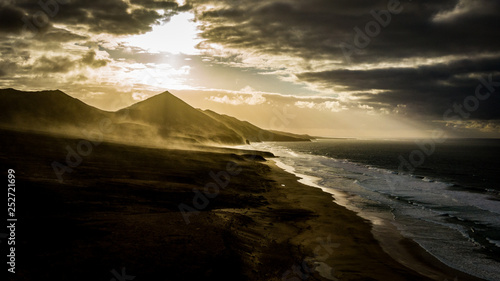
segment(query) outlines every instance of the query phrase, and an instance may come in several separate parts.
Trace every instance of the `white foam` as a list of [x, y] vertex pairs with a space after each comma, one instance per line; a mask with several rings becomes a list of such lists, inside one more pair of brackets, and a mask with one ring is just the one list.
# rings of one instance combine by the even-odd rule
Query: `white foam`
[[287, 165], [280, 161], [276, 159], [273, 159], [277, 166], [289, 173], [296, 175], [299, 179], [298, 181], [303, 184], [314, 187], [318, 188], [322, 188], [317, 184], [321, 179], [322, 178], [307, 175], [298, 173], [296, 171], [292, 166]]
[[[490, 280], [500, 280], [500, 264], [475, 251], [482, 246], [469, 236], [469, 228], [459, 224], [475, 223], [487, 227], [500, 228], [500, 202], [488, 199], [490, 195], [448, 189], [450, 184], [432, 179], [398, 174], [393, 171], [328, 157], [294, 152], [288, 148], [275, 144], [266, 144], [266, 149], [280, 157], [276, 162], [279, 167], [300, 177], [302, 183], [322, 189], [334, 195], [338, 203], [358, 213], [375, 224], [383, 224], [390, 219], [384, 212], [392, 211], [391, 217], [395, 218], [396, 225], [403, 235], [415, 241], [443, 262], [451, 266], [462, 270], [467, 269], [468, 273]], [[488, 239], [493, 244], [498, 247], [500, 242]], [[457, 224], [447, 220], [457, 218]]]
[[496, 247], [500, 248], [500, 242], [499, 240], [495, 240], [488, 238], [486, 238], [490, 243], [495, 245]]

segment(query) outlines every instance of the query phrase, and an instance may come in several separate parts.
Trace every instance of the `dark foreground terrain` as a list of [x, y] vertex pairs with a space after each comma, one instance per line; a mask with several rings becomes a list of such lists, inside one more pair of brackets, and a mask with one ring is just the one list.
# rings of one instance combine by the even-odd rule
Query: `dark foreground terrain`
[[[235, 154], [215, 154], [207, 152], [151, 149], [105, 143], [95, 146], [89, 156], [83, 157], [80, 165], [61, 175], [64, 182], [60, 183], [51, 165], [55, 161], [65, 165], [68, 145], [76, 151], [80, 140], [3, 131], [1, 141], [1, 169], [6, 174], [8, 169], [16, 170], [17, 186], [16, 192], [17, 212], [17, 241], [16, 280], [108, 280], [112, 278], [111, 270], [116, 269], [119, 273], [124, 266], [127, 274], [138, 276], [135, 280], [157, 280], [156, 276], [163, 276], [163, 280], [193, 280], [200, 278], [231, 280], [243, 279], [242, 262], [238, 254], [239, 242], [231, 231], [231, 222], [235, 226], [242, 222], [210, 216], [205, 212], [189, 216], [191, 223], [186, 223], [178, 207], [182, 202], [193, 208], [194, 188], [202, 189], [206, 184], [215, 181], [209, 177], [210, 171], [225, 171], [228, 162], [240, 163], [246, 177], [235, 177], [231, 179], [230, 186], [239, 186], [238, 191], [230, 187], [211, 201], [204, 210], [253, 207], [265, 204], [264, 199], [253, 193], [260, 193], [270, 186], [269, 182], [261, 181], [258, 171], [268, 168]], [[291, 261], [291, 257], [288, 253], [283, 259]]]
[[[335, 278], [342, 280], [426, 280], [426, 278], [395, 261], [382, 250], [370, 232], [370, 225], [351, 212], [333, 203], [330, 196], [320, 190], [298, 184], [296, 178], [265, 162], [266, 153], [219, 149], [215, 152], [195, 150], [175, 150], [139, 147], [106, 143], [92, 143], [91, 152], [83, 144], [84, 140], [24, 132], [2, 131], [0, 141], [0, 164], [2, 175], [7, 178], [7, 169], [15, 169], [16, 179], [16, 274], [7, 273], [10, 280], [295, 280], [324, 280]], [[454, 278], [435, 265], [434, 279]], [[180, 204], [192, 212], [186, 213], [189, 224], [179, 209]], [[3, 256], [6, 260], [7, 245], [4, 238], [1, 244]], [[208, 183], [211, 196], [199, 196]], [[318, 271], [312, 271], [319, 259], [323, 264]], [[59, 178], [51, 166], [58, 161]], [[68, 151], [84, 154], [77, 156]]]

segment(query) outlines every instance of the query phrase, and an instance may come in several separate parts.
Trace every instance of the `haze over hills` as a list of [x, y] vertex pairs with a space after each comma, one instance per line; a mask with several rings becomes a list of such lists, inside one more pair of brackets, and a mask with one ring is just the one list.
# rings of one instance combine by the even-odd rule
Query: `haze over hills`
[[54, 133], [73, 135], [81, 137], [82, 132], [101, 130], [104, 123], [107, 127], [112, 126], [113, 132], [104, 136], [108, 140], [131, 141], [140, 143], [155, 142], [173, 142], [215, 144], [244, 144], [249, 142], [272, 141], [307, 141], [311, 139], [307, 136], [264, 130], [245, 121], [241, 121], [233, 117], [218, 114], [209, 110], [203, 111], [192, 107], [180, 99], [167, 92], [157, 95], [128, 107], [115, 112], [107, 112], [88, 105], [58, 90], [53, 91], [25, 92], [12, 89], [2, 89], [0, 93], [0, 126], [9, 129], [33, 130]]
[[264, 130], [246, 121], [242, 121], [230, 116], [226, 115], [222, 115], [217, 113], [210, 110], [205, 110], [204, 113], [208, 115], [217, 120], [242, 136], [244, 136], [248, 141], [252, 142], [275, 141], [309, 141], [312, 137], [305, 135], [298, 135], [294, 134], [275, 131], [268, 130]]

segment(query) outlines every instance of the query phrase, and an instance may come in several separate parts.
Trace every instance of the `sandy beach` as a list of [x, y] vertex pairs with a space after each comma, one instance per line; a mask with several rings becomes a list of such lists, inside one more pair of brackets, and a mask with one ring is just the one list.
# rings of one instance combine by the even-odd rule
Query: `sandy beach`
[[[317, 264], [321, 277], [314, 275], [317, 279], [326, 278], [332, 280], [452, 280], [481, 280], [446, 266], [433, 257], [414, 242], [401, 236], [394, 228], [389, 226], [376, 228], [384, 232], [374, 233], [372, 225], [352, 212], [332, 201], [331, 195], [317, 188], [307, 186], [297, 182], [297, 178], [277, 167], [272, 163], [266, 163], [272, 167], [271, 177], [278, 183], [284, 184], [285, 187], [278, 188], [278, 192], [286, 193], [283, 204], [291, 204], [296, 208], [302, 208], [315, 214], [307, 220], [300, 223], [298, 235], [292, 239], [291, 243], [303, 249], [302, 254], [310, 254], [307, 260]], [[330, 246], [330, 252], [326, 246]], [[373, 238], [375, 233], [377, 239]]]
[[[395, 258], [386, 253], [373, 235], [370, 223], [345, 208], [334, 203], [332, 196], [319, 189], [299, 183], [296, 177], [277, 167], [271, 159], [269, 153], [223, 149], [198, 148], [189, 150], [150, 148], [100, 142], [71, 172], [64, 173], [62, 184], [57, 178], [51, 165], [54, 161], [62, 163], [67, 160], [66, 147], [76, 147], [80, 140], [25, 132], [2, 131], [1, 145], [10, 149], [1, 150], [2, 170], [15, 169], [18, 181], [18, 220], [17, 273], [12, 280], [111, 280], [117, 272], [135, 276], [135, 280], [175, 280], [452, 280], [477, 280], [466, 275], [442, 265], [412, 242], [404, 239], [397, 240], [405, 251]], [[402, 264], [410, 265], [414, 270]]]
[[500, 281], [500, 35], [500, 0], [397, 1], [297, 0], [0, 0], [0, 167], [4, 182], [4, 223], [0, 230], [0, 250], [7, 281], [339, 281], [422, 281]]

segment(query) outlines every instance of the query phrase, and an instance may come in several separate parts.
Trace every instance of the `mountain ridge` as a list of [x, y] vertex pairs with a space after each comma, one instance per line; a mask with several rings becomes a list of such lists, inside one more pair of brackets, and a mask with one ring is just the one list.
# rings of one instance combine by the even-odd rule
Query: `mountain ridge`
[[35, 91], [29, 92], [17, 90], [11, 88], [0, 90], [0, 120], [1, 124], [9, 127], [9, 125], [21, 125], [21, 127], [41, 127], [48, 126], [62, 128], [70, 123], [74, 126], [84, 127], [90, 123], [110, 116], [111, 112], [104, 111], [84, 103], [80, 100], [72, 97], [59, 90]]
[[247, 121], [242, 121], [234, 117], [222, 114], [219, 114], [211, 110], [204, 110], [203, 112], [224, 124], [230, 128], [244, 136], [247, 140], [251, 142], [280, 141], [309, 141], [311, 140], [310, 136], [309, 138], [304, 135], [299, 135], [270, 130], [264, 130], [254, 125]]
[[167, 91], [114, 112], [104, 111], [87, 104], [59, 90], [37, 91], [21, 91], [10, 88], [0, 90], [0, 126], [10, 129], [23, 129], [45, 131], [55, 133], [66, 133], [70, 135], [81, 134], [81, 130], [95, 130], [105, 120], [113, 124], [114, 134], [107, 136], [113, 140], [146, 141], [180, 142], [210, 144], [243, 144], [251, 142], [270, 141], [309, 141], [310, 138], [293, 134], [264, 130], [246, 121], [242, 121], [230, 116], [219, 114], [209, 110], [204, 111], [194, 108], [179, 98]]

